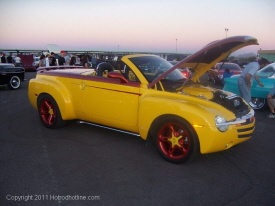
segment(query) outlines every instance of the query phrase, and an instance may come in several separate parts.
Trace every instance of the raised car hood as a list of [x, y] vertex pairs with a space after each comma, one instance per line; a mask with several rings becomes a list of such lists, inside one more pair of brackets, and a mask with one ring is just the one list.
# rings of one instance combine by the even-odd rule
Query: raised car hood
[[218, 62], [227, 57], [233, 52], [239, 49], [249, 45], [258, 45], [257, 39], [253, 37], [247, 36], [235, 36], [212, 42], [207, 45], [197, 52], [189, 56], [181, 61], [177, 64], [172, 67], [172, 68], [161, 75], [149, 84], [148, 87], [149, 88], [166, 76], [168, 74], [177, 68], [189, 67], [194, 70], [194, 74], [191, 79], [191, 80], [195, 82], [199, 82], [199, 78], [207, 71], [212, 67]]

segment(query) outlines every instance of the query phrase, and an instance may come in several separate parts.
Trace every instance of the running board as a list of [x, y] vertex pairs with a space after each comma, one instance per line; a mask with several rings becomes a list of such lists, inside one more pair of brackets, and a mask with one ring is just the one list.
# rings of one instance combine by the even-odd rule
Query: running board
[[140, 137], [140, 135], [138, 134], [126, 131], [117, 129], [114, 128], [101, 125], [89, 122], [78, 120], [77, 123], [80, 124], [86, 124], [102, 128], [111, 130], [123, 133], [132, 135]]

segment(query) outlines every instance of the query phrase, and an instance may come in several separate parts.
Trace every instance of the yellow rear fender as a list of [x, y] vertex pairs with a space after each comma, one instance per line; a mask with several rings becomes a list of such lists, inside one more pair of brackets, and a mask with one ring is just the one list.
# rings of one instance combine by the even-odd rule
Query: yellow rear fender
[[53, 97], [56, 102], [58, 106], [63, 120], [67, 120], [76, 119], [76, 116], [74, 112], [73, 104], [71, 100], [72, 98], [69, 91], [68, 90], [64, 85], [64, 84], [59, 81], [51, 81], [40, 79], [37, 82], [36, 79], [31, 79], [29, 85], [29, 98], [32, 105], [37, 109], [38, 109], [38, 102], [39, 98], [41, 98], [43, 94], [48, 94]]

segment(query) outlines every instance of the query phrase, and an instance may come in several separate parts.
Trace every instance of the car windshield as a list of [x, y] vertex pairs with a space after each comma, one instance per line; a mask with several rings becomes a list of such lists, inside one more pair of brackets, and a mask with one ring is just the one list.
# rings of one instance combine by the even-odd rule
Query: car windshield
[[258, 77], [266, 78], [271, 77], [275, 77], [275, 63], [271, 63], [273, 64], [270, 64], [265, 67], [257, 72]]
[[225, 69], [223, 70], [227, 69], [232, 70], [236, 70], [234, 71], [239, 70], [237, 71], [241, 70], [239, 66], [234, 64], [219, 64], [217, 65], [221, 68], [219, 69]]
[[[140, 56], [142, 57], [137, 57], [129, 58], [132, 62], [140, 71], [144, 76], [148, 82], [149, 83], [150, 83], [155, 79], [173, 67], [171, 63], [160, 57], [154, 56]], [[176, 69], [169, 73], [160, 80], [162, 86], [159, 85], [161, 84], [156, 84], [156, 88], [159, 90], [163, 90], [164, 89], [166, 91], [175, 92], [177, 88], [181, 87], [186, 82], [187, 78], [177, 69]]]
[[[143, 56], [141, 57], [135, 57], [130, 59], [134, 64], [137, 67], [147, 80], [150, 83], [156, 78], [174, 66], [169, 62], [160, 57], [152, 56]], [[186, 80], [186, 77], [177, 69], [176, 69], [163, 78], [163, 80], [172, 81]]]

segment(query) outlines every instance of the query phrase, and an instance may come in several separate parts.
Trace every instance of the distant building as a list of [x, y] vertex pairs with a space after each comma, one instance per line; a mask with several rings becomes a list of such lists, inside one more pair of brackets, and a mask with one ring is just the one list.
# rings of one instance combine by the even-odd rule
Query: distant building
[[269, 61], [271, 62], [275, 62], [275, 50], [258, 50], [259, 58], [265, 58]]

